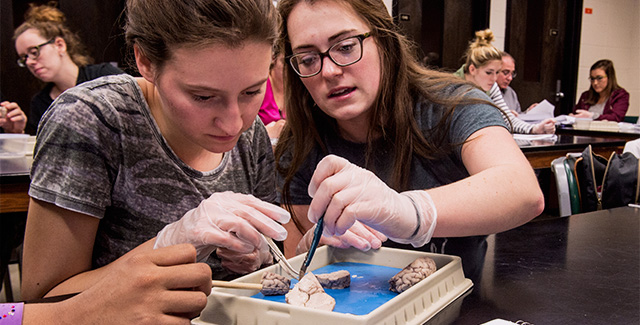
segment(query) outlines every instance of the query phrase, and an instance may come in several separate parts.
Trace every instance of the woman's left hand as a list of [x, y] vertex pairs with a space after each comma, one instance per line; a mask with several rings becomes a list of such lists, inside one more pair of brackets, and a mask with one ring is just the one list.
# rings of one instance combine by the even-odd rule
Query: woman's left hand
[[217, 248], [216, 253], [218, 257], [222, 260], [222, 266], [231, 271], [240, 274], [246, 274], [254, 271], [265, 265], [271, 265], [273, 262], [273, 257], [270, 252], [266, 241], [262, 239], [261, 244], [249, 253], [242, 253], [221, 247]]

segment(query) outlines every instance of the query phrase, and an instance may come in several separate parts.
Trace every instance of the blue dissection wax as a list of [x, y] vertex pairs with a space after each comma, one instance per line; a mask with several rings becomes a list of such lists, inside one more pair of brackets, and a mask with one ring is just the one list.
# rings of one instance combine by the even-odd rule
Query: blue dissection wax
[[[357, 315], [364, 315], [368, 314], [399, 294], [389, 291], [389, 279], [402, 269], [396, 268], [362, 263], [344, 262], [339, 262], [311, 271], [315, 274], [321, 274], [334, 272], [340, 270], [347, 270], [351, 275], [351, 286], [344, 289], [325, 289], [326, 293], [333, 297], [336, 301], [334, 312], [346, 313]], [[277, 302], [286, 303], [284, 295], [268, 296], [259, 293], [251, 297]], [[298, 281], [292, 278], [291, 285], [295, 285]]]

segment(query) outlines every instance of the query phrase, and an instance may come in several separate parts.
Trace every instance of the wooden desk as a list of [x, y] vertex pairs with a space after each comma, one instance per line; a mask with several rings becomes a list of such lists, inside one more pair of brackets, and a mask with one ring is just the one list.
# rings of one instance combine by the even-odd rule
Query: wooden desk
[[28, 207], [29, 201], [28, 191], [30, 182], [29, 172], [32, 162], [32, 156], [26, 156], [22, 158], [10, 159], [0, 159], [0, 214], [14, 212], [26, 212]]
[[532, 222], [506, 232], [489, 236], [487, 253], [481, 283], [475, 283], [470, 294], [457, 300], [436, 315], [435, 320], [440, 316], [449, 315], [446, 321], [431, 321], [426, 324], [480, 324], [499, 318], [514, 322], [521, 320], [534, 324], [640, 324], [640, 209], [624, 207], [612, 209]]
[[568, 153], [573, 152], [582, 152], [591, 143], [594, 152], [608, 158], [613, 151], [621, 153], [625, 144], [628, 140], [623, 138], [584, 136], [559, 134], [556, 140], [550, 140], [516, 141], [523, 152], [531, 164], [533, 168], [550, 168], [552, 161], [556, 158], [564, 156]]

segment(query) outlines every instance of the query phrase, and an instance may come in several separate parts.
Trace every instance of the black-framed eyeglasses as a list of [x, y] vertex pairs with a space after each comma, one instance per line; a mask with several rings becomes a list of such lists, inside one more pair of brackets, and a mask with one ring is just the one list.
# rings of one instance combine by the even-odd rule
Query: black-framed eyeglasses
[[369, 31], [366, 33], [346, 38], [332, 45], [327, 51], [323, 52], [312, 51], [293, 54], [287, 58], [294, 70], [301, 78], [305, 78], [315, 76], [322, 70], [324, 58], [329, 57], [332, 62], [341, 67], [349, 66], [357, 62], [362, 58], [363, 52], [362, 41], [372, 35]]
[[512, 79], [515, 79], [517, 75], [516, 71], [515, 70], [513, 71], [505, 70], [501, 70], [500, 73], [503, 74], [504, 77], [509, 77], [507, 76], [511, 75]]
[[28, 58], [34, 60], [38, 59], [38, 58], [40, 54], [40, 48], [46, 45], [54, 43], [55, 39], [56, 38], [53, 38], [48, 41], [39, 45], [31, 47], [27, 49], [27, 53], [24, 55], [19, 57], [17, 61], [18, 66], [22, 67], [26, 67], [26, 61]]
[[599, 82], [604, 79], [608, 77], [606, 76], [601, 76], [591, 77], [592, 76], [588, 77], [588, 80], [591, 82], [595, 82], [593, 81]]

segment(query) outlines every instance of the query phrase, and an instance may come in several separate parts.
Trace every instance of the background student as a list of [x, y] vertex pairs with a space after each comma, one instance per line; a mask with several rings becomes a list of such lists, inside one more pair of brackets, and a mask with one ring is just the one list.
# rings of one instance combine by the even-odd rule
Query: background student
[[78, 36], [66, 26], [64, 14], [55, 7], [55, 1], [45, 5], [36, 5], [32, 3], [25, 15], [25, 21], [14, 32], [15, 47], [18, 57], [18, 66], [27, 68], [36, 78], [46, 83], [44, 88], [34, 96], [31, 102], [28, 126], [28, 132], [35, 134], [40, 120], [44, 113], [55, 99], [64, 91], [78, 84], [101, 76], [124, 73], [124, 72], [108, 63], [92, 64], [93, 60], [87, 53]]
[[276, 201], [273, 152], [265, 129], [257, 117], [268, 77], [273, 45], [277, 36], [277, 14], [270, 0], [205, 0], [193, 1], [155, 0], [127, 0], [125, 33], [128, 44], [133, 48], [137, 67], [143, 78], [134, 78], [126, 74], [102, 77], [72, 88], [61, 96], [42, 118], [31, 171], [30, 201], [24, 243], [22, 297], [28, 299], [85, 291], [136, 253], [188, 242], [196, 248], [198, 262], [207, 262], [215, 279], [230, 279], [273, 262], [263, 235], [283, 241], [287, 232], [279, 223], [289, 221], [289, 212], [271, 203]]
[[546, 119], [539, 123], [535, 124], [526, 122], [515, 116], [508, 107], [505, 102], [497, 82], [498, 74], [502, 67], [502, 57], [501, 52], [491, 44], [494, 38], [492, 31], [488, 29], [480, 31], [477, 30], [475, 39], [469, 45], [464, 57], [466, 62], [455, 74], [457, 76], [475, 84], [487, 93], [497, 107], [503, 111], [505, 120], [510, 125], [513, 133], [526, 134], [548, 134], [555, 133], [555, 120], [551, 119]]
[[264, 99], [258, 114], [263, 123], [264, 123], [270, 138], [272, 139], [272, 143], [276, 143], [280, 133], [285, 123], [286, 113], [284, 109], [284, 100], [283, 77], [284, 59], [283, 55], [278, 46], [275, 46], [266, 90]]
[[591, 84], [590, 89], [582, 93], [576, 105], [574, 106], [572, 116], [579, 118], [589, 118], [595, 120], [604, 120], [620, 122], [623, 121], [629, 106], [629, 94], [625, 89], [618, 85], [613, 62], [607, 59], [603, 59], [596, 62], [591, 66], [589, 79]]
[[285, 225], [289, 233], [284, 248], [289, 256], [306, 248], [314, 223], [324, 214], [325, 235], [322, 243], [341, 247], [350, 246], [365, 250], [385, 245], [462, 256], [464, 273], [475, 281], [479, 279], [486, 249], [486, 235], [521, 225], [540, 213], [545, 202], [532, 169], [510, 134], [498, 109], [491, 105], [484, 94], [459, 78], [424, 68], [412, 54], [407, 39], [398, 31], [382, 0], [280, 0], [278, 7], [283, 19], [282, 39], [289, 65], [285, 71], [285, 94], [288, 120], [276, 149], [283, 203], [293, 214], [292, 222]]

